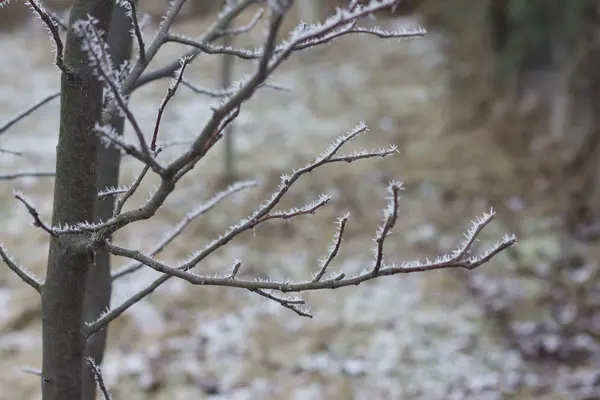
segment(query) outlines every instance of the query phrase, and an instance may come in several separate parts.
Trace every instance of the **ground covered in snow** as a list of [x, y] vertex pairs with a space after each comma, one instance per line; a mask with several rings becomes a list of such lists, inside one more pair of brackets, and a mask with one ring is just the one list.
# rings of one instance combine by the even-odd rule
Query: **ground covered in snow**
[[[242, 273], [251, 276], [299, 279], [311, 276], [328, 248], [337, 217], [350, 211], [348, 235], [334, 269], [352, 274], [370, 265], [372, 238], [383, 213], [386, 183], [393, 178], [406, 182], [399, 223], [388, 245], [388, 259], [432, 258], [457, 246], [471, 219], [494, 205], [501, 211], [484, 238], [500, 238], [505, 231], [516, 230], [514, 212], [524, 207], [510, 194], [511, 164], [483, 135], [466, 137], [446, 130], [449, 115], [447, 70], [438, 35], [432, 34], [425, 38], [398, 42], [360, 36], [296, 56], [272, 80], [291, 92], [262, 89], [241, 113], [234, 130], [240, 179], [257, 179], [262, 186], [236, 195], [194, 224], [162, 257], [167, 260], [177, 260], [200, 248], [267, 198], [281, 176], [315, 158], [333, 138], [365, 120], [372, 132], [358, 140], [354, 148], [399, 145], [401, 154], [388, 159], [327, 167], [301, 180], [283, 206], [301, 205], [323, 193], [334, 195], [331, 203], [315, 215], [287, 223], [271, 223], [242, 236], [206, 261], [202, 271], [222, 271], [231, 267], [234, 257], [243, 260]], [[196, 288], [173, 279], [112, 324], [104, 370], [115, 399], [258, 399], [411, 399], [482, 398], [531, 398], [542, 376], [515, 350], [510, 348], [486, 314], [485, 307], [468, 291], [465, 271], [440, 271], [426, 274], [389, 277], [350, 288], [306, 294], [314, 319], [305, 319], [248, 291], [223, 288]], [[20, 371], [23, 366], [39, 368], [41, 355], [40, 312], [37, 297], [4, 268], [0, 268], [0, 398], [39, 398], [37, 377]], [[59, 73], [51, 64], [51, 46], [43, 29], [26, 29], [0, 38], [5, 63], [0, 64], [0, 122], [59, 88]], [[43, 276], [48, 240], [32, 226], [27, 212], [12, 198], [12, 186], [22, 189], [47, 220], [51, 213], [51, 182], [48, 178], [0, 182], [0, 239], [20, 262]], [[117, 238], [128, 247], [148, 250], [187, 212], [219, 189], [223, 150], [221, 146], [203, 160], [154, 220], [134, 225]], [[23, 157], [0, 154], [0, 171], [52, 170], [58, 123], [58, 104], [55, 100], [1, 137], [1, 148], [24, 151]], [[182, 89], [171, 103], [162, 123], [164, 141], [186, 141], [197, 132], [210, 113], [211, 100]], [[141, 89], [131, 100], [143, 128], [149, 130], [168, 81]], [[200, 85], [217, 88], [220, 58], [201, 56], [188, 70], [188, 78]], [[117, 281], [114, 305], [154, 279], [157, 274], [148, 269]], [[160, 52], [154, 67], [174, 58], [183, 48], [171, 45]], [[133, 180], [141, 166], [129, 159], [123, 165], [123, 183]], [[208, 24], [197, 19], [177, 28], [196, 35]], [[507, 269], [511, 259], [501, 256], [483, 269]], [[131, 205], [141, 204], [154, 183], [150, 178]], [[382, 22], [388, 27], [416, 23], [412, 20], [397, 19]], [[252, 65], [236, 63], [236, 76], [244, 76]], [[175, 146], [164, 153], [166, 157], [182, 148]]]

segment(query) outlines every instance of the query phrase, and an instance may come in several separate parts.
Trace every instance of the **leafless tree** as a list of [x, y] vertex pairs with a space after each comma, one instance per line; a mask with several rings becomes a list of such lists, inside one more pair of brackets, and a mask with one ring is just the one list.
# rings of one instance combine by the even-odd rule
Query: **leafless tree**
[[[192, 221], [205, 214], [224, 199], [256, 184], [247, 181], [235, 183], [189, 214], [148, 253], [124, 247], [112, 238], [122, 228], [153, 217], [175, 190], [177, 185], [221, 139], [244, 105], [259, 90], [270, 85], [269, 78], [294, 52], [329, 43], [340, 37], [353, 34], [366, 34], [378, 39], [419, 37], [425, 33], [422, 29], [395, 32], [359, 27], [360, 18], [396, 5], [396, 0], [371, 1], [367, 5], [353, 0], [321, 24], [297, 26], [283, 41], [278, 42], [282, 21], [293, 0], [236, 0], [227, 2], [214, 24], [200, 38], [190, 38], [173, 33], [172, 24], [186, 0], [173, 0], [152, 41], [144, 42], [135, 0], [100, 1], [96, 0], [75, 0], [67, 23], [45, 10], [38, 0], [26, 1], [47, 27], [56, 49], [55, 63], [61, 73], [61, 107], [52, 221], [46, 223], [22, 192], [14, 195], [28, 210], [35, 225], [46, 232], [50, 239], [46, 279], [44, 283], [8, 254], [8, 250], [0, 245], [0, 257], [8, 267], [41, 296], [43, 325], [43, 358], [41, 376], [43, 398], [47, 400], [92, 399], [95, 389], [84, 382], [94, 380], [105, 399], [110, 397], [98, 366], [101, 362], [106, 331], [110, 323], [169, 279], [182, 279], [193, 285], [211, 285], [245, 289], [276, 303], [301, 316], [310, 317], [310, 312], [298, 293], [356, 285], [383, 276], [451, 268], [475, 269], [517, 241], [514, 236], [505, 236], [480, 255], [471, 255], [472, 246], [480, 232], [493, 218], [494, 210], [475, 220], [466, 235], [466, 240], [452, 252], [427, 261], [389, 261], [384, 258], [384, 245], [398, 218], [400, 182], [390, 181], [388, 205], [383, 212], [383, 221], [374, 234], [373, 262], [353, 277], [329, 269], [340, 250], [349, 215], [342, 215], [337, 222], [331, 246], [311, 276], [301, 281], [239, 278], [244, 260], [235, 260], [230, 268], [218, 275], [206, 275], [193, 271], [216, 251], [241, 234], [271, 220], [289, 220], [298, 216], [316, 213], [329, 202], [330, 196], [322, 195], [310, 203], [286, 210], [277, 209], [278, 205], [293, 185], [305, 175], [325, 165], [388, 157], [397, 153], [396, 146], [376, 150], [342, 153], [342, 147], [369, 129], [362, 122], [339, 137], [314, 160], [283, 175], [278, 189], [246, 218], [239, 221], [208, 244], [177, 264], [171, 265], [160, 260], [158, 254], [181, 234]], [[221, 102], [188, 146], [171, 160], [161, 159], [159, 142], [162, 115], [170, 100], [183, 85], [205, 94], [221, 98]], [[224, 90], [214, 91], [197, 87], [185, 79], [186, 67], [202, 54], [226, 55], [256, 63], [254, 72]], [[139, 87], [163, 78], [171, 78], [171, 84], [157, 111], [154, 132], [143, 132], [129, 105], [129, 97]], [[150, 268], [161, 273], [159, 278], [122, 303], [109, 308], [110, 282], [142, 268]], [[214, 44], [218, 39], [244, 34], [266, 18], [268, 27], [261, 49], [246, 49]], [[151, 71], [146, 69], [162, 46], [172, 41], [189, 47], [180, 59]], [[131, 185], [118, 186], [120, 155], [132, 157], [143, 164], [143, 170]], [[127, 209], [127, 202], [151, 173], [160, 179], [160, 183], [142, 207]], [[235, 17], [252, 6], [257, 10], [255, 17], [246, 26], [235, 26]], [[2, 133], [52, 98], [48, 97], [0, 127]], [[108, 261], [110, 255], [130, 260], [130, 264], [111, 272]], [[125, 122], [136, 133], [134, 142], [127, 141], [121, 134]], [[39, 173], [34, 171], [3, 175], [6, 180]], [[138, 54], [133, 58], [130, 45], [118, 46], [133, 39]], [[90, 279], [106, 281], [93, 289]], [[67, 30], [64, 42], [61, 30]], [[99, 306], [107, 308], [99, 314]]]

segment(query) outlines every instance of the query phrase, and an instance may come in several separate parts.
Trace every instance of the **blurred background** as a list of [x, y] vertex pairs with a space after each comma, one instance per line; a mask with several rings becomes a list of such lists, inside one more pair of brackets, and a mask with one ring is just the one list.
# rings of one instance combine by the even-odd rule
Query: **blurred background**
[[[206, 262], [203, 271], [223, 273], [237, 256], [243, 260], [242, 272], [251, 276], [302, 279], [314, 272], [330, 243], [336, 217], [349, 210], [352, 216], [336, 270], [356, 273], [370, 263], [371, 239], [382, 216], [386, 182], [394, 178], [405, 182], [401, 217], [386, 253], [390, 261], [442, 255], [459, 244], [470, 220], [493, 206], [499, 214], [482, 239], [497, 240], [505, 232], [517, 234], [519, 245], [474, 272], [443, 271], [386, 278], [354, 288], [305, 295], [316, 318], [306, 320], [253, 294], [233, 289], [192, 287], [173, 280], [112, 325], [104, 369], [115, 398], [150, 399], [250, 399], [267, 396], [274, 399], [500, 399], [600, 399], [600, 101], [600, 6], [597, 1], [465, 0], [405, 0], [395, 12], [378, 15], [362, 24], [392, 30], [423, 26], [429, 31], [425, 38], [386, 41], [364, 36], [346, 37], [329, 46], [297, 54], [271, 80], [289, 91], [263, 89], [243, 110], [232, 131], [235, 166], [226, 166], [223, 144], [206, 158], [154, 220], [133, 226], [118, 239], [127, 246], [148, 250], [198, 202], [206, 200], [232, 178], [259, 179], [262, 187], [239, 195], [198, 222], [162, 257], [176, 261], [205, 244], [268, 197], [281, 175], [312, 160], [332, 140], [365, 119], [372, 132], [355, 143], [358, 148], [398, 144], [401, 154], [388, 160], [327, 167], [298, 183], [282, 207], [303, 205], [323, 192], [334, 195], [332, 203], [316, 215], [288, 224], [271, 224], [239, 238]], [[0, 11], [0, 123], [59, 88], [59, 72], [52, 65], [52, 44], [40, 22], [17, 0]], [[38, 299], [5, 269], [0, 269], [0, 399], [39, 398], [37, 378], [20, 371], [23, 366], [39, 367], [41, 343]], [[12, 198], [12, 187], [24, 190], [47, 220], [51, 215], [52, 180], [47, 178], [0, 182], [0, 238], [16, 259], [43, 277], [47, 238], [30, 224], [29, 215]], [[0, 150], [23, 152], [22, 156], [0, 152], [0, 171], [53, 170], [59, 108], [56, 100], [0, 136]], [[188, 142], [210, 114], [212, 99], [181, 89], [163, 118], [163, 142]], [[194, 36], [202, 33], [216, 16], [214, 2], [192, 1], [174, 30]], [[145, 130], [153, 126], [155, 112], [169, 81], [142, 88], [132, 97], [132, 107]], [[202, 86], [219, 89], [224, 62], [223, 57], [203, 56], [188, 69], [188, 79]], [[285, 31], [303, 20], [313, 23], [334, 9], [336, 1], [298, 1], [286, 20]], [[157, 276], [149, 270], [116, 281], [115, 305]], [[153, 19], [143, 31], [150, 40], [165, 4], [149, 1], [142, 4]], [[255, 47], [263, 37], [260, 26], [251, 35], [235, 38], [234, 47]], [[152, 68], [180, 55], [184, 48], [171, 44], [160, 52]], [[142, 167], [134, 160], [124, 160], [122, 183], [130, 182]], [[252, 72], [252, 65], [235, 61], [232, 80]], [[45, 5], [64, 13], [69, 1], [47, 1]], [[184, 149], [173, 144], [165, 152], [165, 158]], [[236, 25], [248, 23], [254, 12], [242, 15]], [[143, 190], [131, 206], [144, 202], [147, 192]], [[151, 190], [155, 181], [147, 180], [144, 190]]]

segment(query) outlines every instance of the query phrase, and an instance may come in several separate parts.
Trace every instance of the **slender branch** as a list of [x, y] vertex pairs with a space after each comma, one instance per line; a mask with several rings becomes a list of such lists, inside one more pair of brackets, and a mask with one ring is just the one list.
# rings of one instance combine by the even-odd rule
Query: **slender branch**
[[[154, 290], [172, 276], [177, 277], [195, 285], [236, 287], [253, 291], [260, 290], [275, 290], [284, 293], [311, 291], [338, 288], [357, 285], [363, 282], [384, 276], [436, 270], [440, 269], [463, 268], [471, 270], [478, 267], [487, 262], [496, 254], [514, 245], [516, 241], [516, 237], [506, 235], [505, 237], [479, 256], [459, 258], [457, 254], [438, 256], [434, 262], [422, 262], [418, 260], [402, 262], [399, 266], [395, 264], [383, 264], [377, 268], [369, 269], [353, 277], [347, 277], [343, 272], [327, 279], [316, 281], [312, 280], [299, 282], [264, 280], [233, 279], [229, 276], [205, 276], [192, 273], [181, 267], [174, 268], [134, 250], [125, 249], [110, 243], [106, 243], [106, 248], [111, 254], [129, 258], [139, 261], [155, 270], [164, 274], [147, 288], [137, 294], [93, 323], [89, 325], [87, 334], [91, 334], [119, 315], [136, 302]], [[473, 223], [477, 226], [485, 226], [492, 220], [494, 213], [490, 212]], [[477, 229], [472, 229], [468, 232], [480, 231]]]
[[44, 23], [50, 32], [56, 47], [56, 51], [55, 64], [63, 73], [67, 74], [71, 74], [73, 72], [68, 69], [64, 63], [63, 56], [64, 46], [60, 37], [59, 26], [57, 20], [47, 13], [45, 9], [41, 6], [39, 2], [35, 0], [27, 0], [32, 9], [34, 10]]
[[[179, 61], [173, 62], [149, 73], [142, 75], [149, 61], [148, 59], [147, 63], [138, 62], [125, 82], [123, 90], [128, 93], [150, 82], [168, 77], [173, 77], [175, 72], [179, 67]], [[220, 38], [224, 33], [224, 28], [228, 26], [232, 21], [246, 9], [253, 4], [259, 3], [263, 0], [243, 0], [225, 9], [227, 10], [220, 15], [218, 19], [207, 31], [200, 40], [201, 42], [208, 43], [212, 42]], [[165, 22], [161, 27], [155, 38], [156, 48], [155, 53], [163, 42], [171, 24]], [[190, 57], [192, 61], [202, 53], [200, 50], [193, 48], [184, 53], [183, 57]]]
[[[187, 226], [210, 211], [228, 197], [245, 189], [258, 186], [255, 181], [241, 181], [231, 185], [225, 190], [217, 194], [211, 199], [184, 216], [184, 217], [174, 228], [165, 235], [163, 239], [149, 254], [153, 257], [163, 251], [172, 241], [183, 233]], [[144, 265], [138, 262], [134, 262], [119, 269], [112, 274], [112, 278], [115, 279], [134, 272]]]
[[91, 369], [95, 380], [102, 395], [104, 400], [111, 400], [112, 398], [106, 386], [103, 378], [101, 369], [94, 361], [91, 357], [86, 358], [86, 362]]
[[156, 151], [156, 143], [161, 122], [164, 111], [168, 103], [172, 97], [174, 97], [180, 84], [181, 84], [186, 67], [189, 64], [190, 60], [189, 58], [184, 58], [180, 60], [181, 67], [176, 73], [175, 77], [172, 81], [168, 89], [166, 94], [161, 103], [159, 107], [157, 115], [153, 134], [150, 148], [152, 151]]
[[139, 57], [142, 62], [146, 62], [146, 55], [145, 44], [143, 38], [139, 21], [137, 6], [135, 0], [127, 0], [119, 2], [121, 6], [125, 8], [127, 16], [131, 19], [133, 27], [133, 34], [136, 40], [138, 47], [139, 53]]
[[142, 153], [146, 159], [145, 161], [158, 173], [162, 170], [152, 155], [144, 135], [134, 115], [127, 105], [127, 97], [121, 92], [119, 79], [115, 76], [115, 70], [108, 51], [106, 42], [103, 40], [102, 35], [96, 28], [96, 21], [90, 19], [86, 21], [79, 21], [74, 24], [75, 31], [83, 43], [83, 49], [88, 56], [90, 65], [97, 76], [108, 88], [120, 111], [124, 114], [131, 125], [137, 137]]
[[23, 156], [24, 154], [24, 153], [20, 151], [16, 151], [8, 149], [0, 148], [0, 153], [5, 154], [13, 155], [18, 156]]
[[271, 294], [262, 289], [250, 290], [270, 300], [274, 301], [278, 303], [282, 306], [294, 312], [300, 316], [311, 318], [313, 317], [311, 314], [299, 307], [299, 306], [303, 306], [307, 303], [302, 299], [290, 299], [278, 297]]
[[222, 29], [219, 34], [222, 36], [233, 36], [238, 35], [249, 32], [256, 26], [264, 14], [264, 8], [260, 8], [255, 14], [249, 23], [241, 27], [233, 28]]
[[15, 261], [14, 261], [7, 255], [0, 243], [0, 257], [9, 268], [20, 278], [27, 284], [34, 289], [39, 293], [41, 293], [42, 282], [31, 272], [23, 267], [18, 266]]
[[325, 274], [327, 269], [332, 261], [338, 254], [341, 244], [345, 230], [346, 225], [350, 214], [346, 214], [346, 215], [338, 220], [338, 228], [334, 236], [334, 243], [329, 252], [328, 257], [321, 262], [321, 267], [320, 269], [313, 279], [313, 282], [318, 282], [322, 279]]
[[129, 189], [125, 191], [124, 195], [116, 202], [115, 207], [113, 212], [113, 216], [117, 216], [117, 215], [121, 214], [123, 208], [128, 199], [130, 199], [138, 188], [149, 170], [151, 168], [147, 163], [143, 168], [141, 172], [136, 179]]
[[29, 178], [54, 177], [56, 173], [52, 172], [38, 172], [34, 171], [30, 172], [24, 171], [26, 172], [17, 172], [5, 174], [0, 174], [0, 180], [12, 180], [24, 178]]
[[10, 127], [27, 117], [32, 113], [54, 99], [60, 97], [60, 92], [56, 92], [45, 97], [34, 104], [25, 110], [13, 117], [2, 125], [0, 125], [0, 135], [7, 131]]
[[391, 230], [394, 226], [398, 217], [398, 200], [399, 192], [402, 188], [402, 184], [398, 182], [394, 182], [389, 185], [388, 189], [391, 193], [392, 197], [388, 208], [384, 212], [384, 224], [379, 227], [375, 240], [376, 244], [377, 244], [375, 253], [376, 253], [373, 270], [374, 273], [378, 273], [383, 263], [383, 257], [384, 243]]
[[18, 192], [14, 192], [14, 197], [22, 203], [26, 208], [32, 217], [34, 221], [33, 225], [42, 229], [48, 233], [51, 237], [56, 237], [57, 235], [56, 231], [42, 221], [36, 209], [24, 198], [22, 194]]

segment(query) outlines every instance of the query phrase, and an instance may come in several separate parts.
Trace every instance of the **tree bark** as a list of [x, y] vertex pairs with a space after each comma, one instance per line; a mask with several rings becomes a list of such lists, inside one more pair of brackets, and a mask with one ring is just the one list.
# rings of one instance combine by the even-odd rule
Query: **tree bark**
[[[57, 155], [52, 224], [65, 226], [94, 219], [94, 207], [97, 195], [97, 149], [98, 139], [92, 129], [100, 117], [103, 87], [92, 74], [80, 42], [72, 27], [74, 22], [85, 19], [90, 15], [98, 20], [98, 28], [108, 33], [113, 5], [113, 1], [101, 0], [76, 0], [71, 12], [64, 54], [64, 65], [70, 70], [61, 76], [61, 117]], [[46, 280], [42, 290], [43, 340], [42, 395], [44, 400], [80, 399], [82, 395], [82, 370], [85, 344], [81, 329], [83, 321], [84, 301], [87, 275], [93, 263], [93, 255], [83, 244], [80, 235], [62, 235], [51, 239]]]
[[[101, 313], [110, 307], [112, 288], [110, 256], [106, 250], [98, 250], [95, 255], [95, 264], [88, 274], [84, 305], [84, 320], [88, 322], [95, 320], [100, 317]], [[114, 7], [110, 32], [108, 36], [109, 51], [115, 67], [119, 66], [132, 57], [133, 41], [129, 32], [132, 28], [132, 20], [126, 15], [124, 7]], [[118, 186], [121, 160], [120, 150], [113, 146], [99, 146], [97, 158], [97, 189], [101, 190], [105, 188]], [[107, 327], [91, 336], [86, 343], [85, 358], [91, 357], [98, 366], [102, 363], [107, 341]], [[105, 221], [113, 215], [115, 197], [96, 199], [95, 210], [95, 221]], [[83, 372], [83, 400], [94, 400], [96, 395], [96, 383], [92, 371], [84, 365]], [[121, 136], [124, 129], [125, 121], [123, 117], [114, 113], [108, 122]]]

